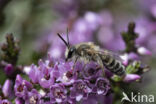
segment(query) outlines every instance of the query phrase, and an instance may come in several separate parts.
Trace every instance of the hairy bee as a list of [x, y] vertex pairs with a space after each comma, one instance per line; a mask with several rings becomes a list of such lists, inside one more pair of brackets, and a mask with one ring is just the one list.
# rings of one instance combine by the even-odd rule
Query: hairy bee
[[65, 54], [66, 60], [66, 61], [71, 60], [75, 61], [75, 64], [78, 60], [80, 61], [84, 61], [85, 64], [91, 61], [97, 62], [101, 67], [104, 71], [104, 67], [106, 68], [115, 74], [119, 76], [120, 76], [124, 77], [126, 73], [125, 71], [125, 67], [122, 63], [119, 57], [120, 56], [118, 56], [107, 50], [106, 49], [102, 50], [98, 46], [91, 42], [87, 42], [78, 44], [71, 46], [69, 43], [68, 32], [67, 35], [67, 42], [63, 39], [59, 33], [57, 34], [65, 44], [67, 47]]

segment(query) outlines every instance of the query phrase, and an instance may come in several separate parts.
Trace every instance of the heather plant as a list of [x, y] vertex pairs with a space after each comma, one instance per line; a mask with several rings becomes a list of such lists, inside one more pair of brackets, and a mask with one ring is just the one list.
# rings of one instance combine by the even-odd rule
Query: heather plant
[[[155, 94], [155, 70], [151, 69], [155, 65], [156, 41], [156, 0], [77, 0], [0, 0], [0, 80], [0, 104], [123, 104], [136, 103], [131, 101], [131, 99], [124, 99], [124, 97], [130, 98], [130, 94], [134, 94], [141, 102], [142, 93], [147, 94]], [[57, 35], [59, 32], [63, 38], [66, 39], [66, 30], [68, 29], [70, 44], [73, 45], [83, 42], [93, 42], [102, 49], [106, 49], [112, 51], [114, 57], [119, 56], [123, 65], [125, 66], [126, 76], [122, 77], [116, 75], [111, 72], [105, 67], [104, 72], [97, 62], [90, 62], [86, 64], [82, 61], [75, 62], [73, 61], [65, 61], [65, 52], [66, 46]], [[3, 39], [3, 33], [5, 36], [5, 42]]]
[[[105, 69], [105, 76], [103, 76], [103, 72], [100, 66], [96, 62], [92, 62], [88, 63], [84, 68], [84, 62], [77, 62], [73, 68], [74, 62], [72, 61], [66, 62], [63, 58], [55, 59], [48, 52], [48, 58], [44, 60], [42, 59], [38, 60], [38, 64], [33, 64], [30, 66], [25, 65], [21, 67], [17, 64], [19, 52], [19, 47], [18, 43], [12, 34], [8, 34], [6, 37], [7, 42], [3, 44], [1, 50], [2, 50], [1, 61], [0, 59], [1, 64], [0, 65], [7, 77], [3, 85], [1, 85], [0, 102], [3, 104], [9, 104], [13, 103], [18, 104], [66, 104], [89, 104], [87, 103], [96, 104], [96, 103], [103, 104], [110, 104], [114, 101], [114, 97], [121, 93], [124, 84], [131, 84], [131, 82], [139, 82], [143, 76], [141, 75], [148, 71], [149, 67], [146, 65], [142, 65], [142, 62], [139, 60], [142, 54], [145, 55], [151, 55], [150, 51], [146, 49], [139, 51], [140, 47], [137, 46], [135, 41], [139, 35], [134, 31], [135, 27], [135, 23], [129, 23], [127, 31], [122, 33], [121, 34], [126, 46], [125, 50], [122, 50], [119, 56], [123, 59], [123, 63], [126, 68], [126, 76], [123, 78], [112, 73], [109, 70]], [[26, 76], [26, 78], [21, 76]], [[124, 86], [127, 87], [129, 86]]]

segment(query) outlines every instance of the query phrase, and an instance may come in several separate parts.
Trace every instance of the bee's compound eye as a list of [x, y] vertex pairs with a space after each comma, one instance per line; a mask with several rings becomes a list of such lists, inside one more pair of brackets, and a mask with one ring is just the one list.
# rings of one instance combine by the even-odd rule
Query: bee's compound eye
[[72, 47], [70, 50], [70, 52], [74, 52], [75, 51], [75, 47]]
[[71, 47], [68, 54], [68, 58], [71, 58], [72, 56], [72, 55], [76, 49], [75, 47]]

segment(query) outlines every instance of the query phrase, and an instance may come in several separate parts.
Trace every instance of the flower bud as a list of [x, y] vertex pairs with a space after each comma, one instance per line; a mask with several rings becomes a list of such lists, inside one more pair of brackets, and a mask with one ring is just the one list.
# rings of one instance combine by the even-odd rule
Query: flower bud
[[142, 77], [136, 74], [127, 74], [124, 79], [123, 81], [126, 82], [130, 82], [135, 81], [141, 78]]
[[12, 88], [12, 84], [11, 80], [6, 80], [2, 88], [2, 91], [5, 97], [7, 97], [11, 95]]
[[138, 51], [139, 54], [144, 55], [151, 55], [152, 54], [151, 51], [150, 51], [144, 47], [139, 47], [137, 51]]
[[6, 74], [9, 75], [11, 75], [13, 73], [14, 69], [12, 65], [13, 64], [7, 64], [4, 69]]

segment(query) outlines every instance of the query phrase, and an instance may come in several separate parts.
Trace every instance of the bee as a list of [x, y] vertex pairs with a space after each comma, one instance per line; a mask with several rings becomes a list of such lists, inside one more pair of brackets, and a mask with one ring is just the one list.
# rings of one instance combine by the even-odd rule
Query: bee
[[65, 59], [66, 61], [73, 60], [74, 62], [74, 66], [77, 61], [82, 61], [86, 64], [91, 61], [97, 62], [103, 70], [104, 72], [104, 67], [113, 73], [119, 76], [124, 77], [126, 74], [125, 70], [125, 66], [123, 65], [121, 60], [120, 57], [112, 52], [105, 49], [100, 49], [100, 47], [96, 45], [92, 42], [86, 42], [78, 44], [72, 46], [72, 44], [71, 46], [69, 42], [68, 31], [67, 34], [67, 42], [63, 39], [61, 35], [58, 32], [57, 34], [60, 38], [65, 44], [67, 48], [65, 54]]

